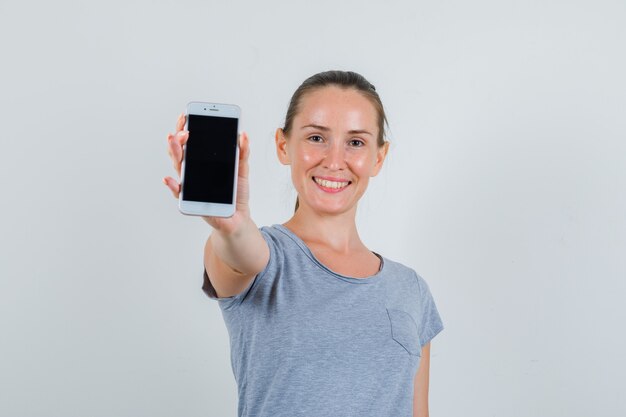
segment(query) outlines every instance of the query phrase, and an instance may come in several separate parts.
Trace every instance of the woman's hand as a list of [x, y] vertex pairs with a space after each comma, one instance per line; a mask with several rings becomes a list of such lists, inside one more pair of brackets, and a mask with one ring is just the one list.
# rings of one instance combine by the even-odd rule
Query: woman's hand
[[[228, 218], [202, 216], [203, 219], [216, 230], [226, 234], [232, 233], [238, 230], [250, 217], [249, 204], [249, 185], [248, 176], [249, 168], [248, 164], [249, 148], [249, 140], [246, 133], [242, 133], [239, 137], [239, 159], [236, 204], [236, 209], [234, 215]], [[176, 133], [167, 135], [168, 147], [168, 152], [180, 180], [181, 175], [181, 167], [183, 155], [183, 146], [187, 141], [190, 133], [184, 129], [186, 118], [182, 113], [177, 120], [176, 129]], [[168, 176], [163, 179], [164, 184], [169, 188], [175, 198], [179, 198], [180, 188], [180, 182]]]

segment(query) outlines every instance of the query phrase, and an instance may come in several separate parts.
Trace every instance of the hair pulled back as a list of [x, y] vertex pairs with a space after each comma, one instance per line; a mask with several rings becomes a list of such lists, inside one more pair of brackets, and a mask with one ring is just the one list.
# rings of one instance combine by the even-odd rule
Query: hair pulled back
[[308, 78], [297, 88], [292, 97], [288, 108], [283, 129], [284, 133], [288, 136], [292, 128], [293, 121], [299, 110], [300, 104], [304, 95], [308, 93], [327, 86], [335, 86], [346, 89], [353, 89], [364, 95], [372, 104], [375, 108], [377, 115], [377, 122], [378, 130], [377, 145], [380, 147], [385, 144], [385, 127], [387, 124], [387, 120], [382, 102], [374, 86], [361, 75], [355, 72], [347, 71], [332, 70], [318, 73]]

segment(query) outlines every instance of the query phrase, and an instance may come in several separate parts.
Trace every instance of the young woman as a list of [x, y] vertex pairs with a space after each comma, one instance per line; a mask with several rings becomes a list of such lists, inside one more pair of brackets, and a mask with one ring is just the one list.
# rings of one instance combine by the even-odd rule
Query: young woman
[[[218, 300], [230, 336], [232, 368], [239, 388], [239, 416], [390, 416], [428, 416], [430, 340], [444, 328], [426, 282], [411, 269], [369, 250], [359, 238], [355, 220], [358, 202], [366, 190], [370, 178], [376, 176], [383, 165], [389, 145], [384, 139], [385, 115], [381, 101], [373, 85], [354, 72], [330, 71], [311, 76], [294, 93], [288, 109], [284, 127], [277, 129], [275, 138], [277, 155], [281, 163], [291, 167], [291, 177], [298, 196], [294, 215], [285, 224], [258, 228], [251, 218], [248, 203], [248, 167], [249, 143], [246, 133], [241, 133], [238, 189], [236, 213], [230, 218], [203, 218], [215, 229], [206, 242], [204, 288], [208, 296]], [[182, 148], [189, 134], [183, 130], [185, 119], [182, 115], [177, 122], [177, 133], [168, 135], [169, 153], [180, 176]], [[163, 180], [177, 198], [181, 188], [177, 180], [167, 177]]]

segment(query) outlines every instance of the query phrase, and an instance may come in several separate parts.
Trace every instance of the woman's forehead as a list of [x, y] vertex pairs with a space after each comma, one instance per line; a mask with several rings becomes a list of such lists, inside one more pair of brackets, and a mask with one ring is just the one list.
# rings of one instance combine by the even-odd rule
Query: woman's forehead
[[331, 128], [346, 128], [347, 130], [364, 129], [368, 128], [373, 129], [377, 127], [377, 111], [369, 99], [355, 89], [330, 86], [317, 89], [304, 95], [301, 100], [298, 111], [294, 119], [296, 129], [308, 125], [325, 126]]

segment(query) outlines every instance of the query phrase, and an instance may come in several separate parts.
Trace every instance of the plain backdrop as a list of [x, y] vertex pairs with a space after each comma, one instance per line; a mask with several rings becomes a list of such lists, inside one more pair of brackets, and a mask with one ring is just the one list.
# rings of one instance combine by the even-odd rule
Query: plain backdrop
[[236, 387], [230, 364], [228, 337], [218, 305], [202, 293], [202, 252], [210, 228], [198, 218], [182, 216], [161, 179], [175, 174], [166, 152], [166, 136], [189, 100], [237, 103], [242, 109], [242, 127], [251, 137], [251, 208], [257, 225], [281, 224], [290, 217], [295, 197], [288, 170], [276, 160], [272, 134], [282, 124], [291, 93], [306, 77], [329, 68], [362, 72], [377, 88], [389, 113], [391, 154], [359, 206], [358, 221], [363, 240], [373, 250], [413, 267], [429, 284], [446, 327], [431, 343], [431, 416], [626, 416], [625, 375], [626, 269], [626, 3], [622, 1], [485, 0], [413, 1], [131, 1], [86, 2], [0, 1], [1, 214], [0, 219], [0, 416], [236, 416]]

